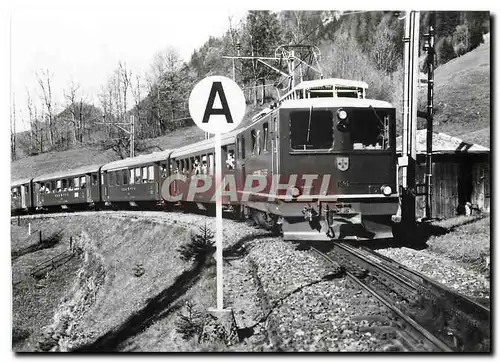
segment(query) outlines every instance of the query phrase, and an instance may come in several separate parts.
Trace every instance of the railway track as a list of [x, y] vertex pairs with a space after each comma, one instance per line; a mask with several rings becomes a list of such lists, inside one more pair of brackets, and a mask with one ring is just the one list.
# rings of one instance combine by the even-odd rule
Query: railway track
[[344, 243], [335, 243], [332, 250], [335, 261], [331, 257], [313, 247], [312, 251], [329, 263], [339, 262], [344, 268], [348, 277], [365, 290], [375, 297], [391, 311], [405, 335], [407, 349], [412, 351], [453, 352], [459, 351], [474, 352], [485, 352], [490, 351], [490, 312], [488, 308], [434, 281], [429, 278], [367, 248], [360, 248]]

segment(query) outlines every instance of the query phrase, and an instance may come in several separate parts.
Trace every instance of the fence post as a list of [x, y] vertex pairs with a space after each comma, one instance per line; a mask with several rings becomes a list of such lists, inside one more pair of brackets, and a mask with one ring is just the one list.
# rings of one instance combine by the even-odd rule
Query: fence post
[[20, 225], [20, 216], [19, 214], [17, 218], [18, 224], [19, 227]]
[[70, 251], [72, 251], [72, 244], [73, 240], [72, 236], [70, 236]]
[[30, 237], [31, 233], [31, 223], [29, 223], [28, 226], [28, 234]]
[[39, 242], [41, 245], [42, 241], [42, 232], [40, 229], [39, 234]]

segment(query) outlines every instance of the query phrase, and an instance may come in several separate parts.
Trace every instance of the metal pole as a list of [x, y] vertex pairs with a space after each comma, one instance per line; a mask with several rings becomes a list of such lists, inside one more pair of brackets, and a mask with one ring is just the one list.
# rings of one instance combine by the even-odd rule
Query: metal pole
[[135, 155], [135, 119], [134, 115], [131, 115], [130, 126], [131, 126], [130, 135], [130, 157], [134, 157]]
[[427, 52], [428, 52], [427, 62], [428, 68], [428, 93], [427, 116], [427, 133], [426, 156], [426, 210], [425, 208], [426, 218], [432, 218], [432, 150], [433, 128], [433, 99], [434, 77], [434, 38], [435, 16], [435, 12], [431, 12], [430, 17]]
[[220, 132], [215, 135], [215, 167], [216, 195], [216, 267], [217, 289], [217, 310], [223, 310], [223, 259], [222, 248], [223, 250], [222, 241], [222, 189], [222, 172], [221, 137]]
[[411, 11], [406, 14], [405, 31], [404, 97], [403, 104], [403, 156], [405, 159], [403, 170], [402, 221], [408, 231], [415, 225], [415, 203], [416, 147], [417, 115], [418, 87], [418, 63], [419, 21], [420, 15], [418, 11]]

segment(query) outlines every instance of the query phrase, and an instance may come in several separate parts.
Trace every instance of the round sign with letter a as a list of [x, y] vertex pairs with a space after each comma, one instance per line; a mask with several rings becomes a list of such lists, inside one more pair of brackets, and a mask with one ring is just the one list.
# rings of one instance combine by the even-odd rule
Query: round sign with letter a
[[241, 122], [245, 114], [246, 104], [243, 92], [237, 84], [232, 80], [226, 77], [220, 76], [209, 76], [198, 82], [191, 92], [189, 100], [189, 111], [192, 118], [199, 128], [207, 132], [215, 134], [222, 134], [235, 129]]

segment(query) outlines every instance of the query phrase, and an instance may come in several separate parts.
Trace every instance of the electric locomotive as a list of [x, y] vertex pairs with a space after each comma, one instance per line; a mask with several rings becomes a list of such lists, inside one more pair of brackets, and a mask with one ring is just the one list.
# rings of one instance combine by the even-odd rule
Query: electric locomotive
[[367, 83], [334, 78], [303, 82], [282, 97], [278, 103], [256, 116], [253, 123], [237, 136], [237, 168], [244, 178], [259, 175], [266, 178], [267, 187], [260, 192], [241, 190], [250, 194], [247, 202], [243, 203], [257, 222], [270, 228], [280, 227], [284, 239], [297, 240], [369, 239], [392, 237], [392, 216], [398, 214], [398, 200], [395, 137], [395, 108], [387, 102], [365, 98]]

